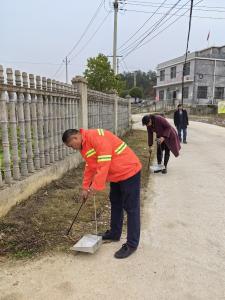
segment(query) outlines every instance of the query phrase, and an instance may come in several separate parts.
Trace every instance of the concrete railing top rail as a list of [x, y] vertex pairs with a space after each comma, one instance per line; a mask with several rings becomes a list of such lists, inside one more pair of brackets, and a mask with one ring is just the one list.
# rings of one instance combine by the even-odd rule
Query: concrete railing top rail
[[15, 92], [26, 92], [39, 94], [46, 95], [50, 94], [54, 96], [55, 94], [65, 95], [76, 96], [78, 92], [77, 88], [73, 85], [64, 83], [56, 80], [44, 77], [38, 76], [17, 70], [15, 72], [10, 68], [4, 69], [2, 65], [0, 65], [0, 90], [4, 91]]

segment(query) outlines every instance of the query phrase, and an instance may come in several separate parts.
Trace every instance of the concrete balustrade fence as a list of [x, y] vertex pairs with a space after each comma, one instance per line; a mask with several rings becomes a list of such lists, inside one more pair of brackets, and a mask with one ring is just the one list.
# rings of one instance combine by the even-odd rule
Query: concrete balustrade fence
[[62, 132], [70, 127], [78, 128], [78, 109], [80, 97], [77, 91], [73, 86], [42, 77], [16, 71], [13, 73], [12, 69], [6, 69], [6, 78], [2, 66], [0, 69], [0, 105], [1, 135], [2, 147], [0, 147], [1, 163], [1, 170], [0, 185], [3, 185], [3, 179], [5, 183], [10, 183], [14, 180], [18, 180], [56, 161], [61, 160], [71, 153], [65, 147], [62, 142]]
[[[43, 185], [60, 176], [69, 169], [77, 165], [81, 160], [79, 154], [65, 146], [62, 142], [62, 133], [69, 128], [105, 128], [121, 136], [130, 129], [130, 123], [131, 109], [129, 100], [121, 99], [115, 94], [106, 94], [92, 90], [88, 90], [86, 81], [83, 77], [77, 76], [72, 80], [72, 84], [67, 84], [44, 77], [37, 76], [16, 70], [15, 72], [9, 68], [5, 70], [0, 65], [0, 186], [4, 193], [0, 193], [0, 215], [6, 212], [15, 202], [23, 199]], [[34, 187], [28, 192], [22, 191], [25, 186], [24, 184], [32, 185]], [[12, 193], [14, 184], [17, 183], [16, 190]], [[5, 202], [8, 209], [1, 209]], [[46, 172], [52, 172], [52, 175], [45, 176]], [[10, 200], [11, 195], [15, 195], [14, 200]], [[22, 187], [18, 188], [20, 182]]]
[[107, 95], [103, 93], [91, 90], [88, 90], [88, 127], [91, 128], [104, 128], [109, 130], [115, 132], [115, 120], [114, 116], [116, 96], [113, 94], [107, 94]]

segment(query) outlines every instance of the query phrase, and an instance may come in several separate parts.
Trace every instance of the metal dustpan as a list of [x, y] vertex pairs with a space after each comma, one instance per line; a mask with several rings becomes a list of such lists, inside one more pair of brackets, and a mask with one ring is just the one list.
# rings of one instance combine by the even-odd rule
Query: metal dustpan
[[88, 235], [85, 235], [72, 247], [69, 249], [72, 250], [81, 252], [85, 252], [89, 253], [94, 254], [101, 245], [102, 243], [102, 237], [97, 235], [90, 234], [86, 234]]
[[94, 198], [94, 202], [95, 218], [96, 234], [87, 234], [82, 237], [77, 243], [70, 248], [70, 250], [76, 251], [89, 253], [94, 254], [101, 245], [102, 243], [102, 236], [98, 236], [97, 217], [96, 208], [95, 195]]

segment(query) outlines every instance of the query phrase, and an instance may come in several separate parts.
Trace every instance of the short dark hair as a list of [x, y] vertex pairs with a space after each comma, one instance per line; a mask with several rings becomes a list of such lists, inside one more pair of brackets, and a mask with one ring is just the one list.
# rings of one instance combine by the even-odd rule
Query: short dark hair
[[177, 108], [178, 106], [178, 108], [183, 106], [181, 105], [183, 104], [178, 104]]
[[70, 136], [75, 135], [79, 133], [79, 130], [75, 129], [69, 129], [67, 130], [63, 133], [62, 138], [63, 143], [66, 143], [70, 137]]

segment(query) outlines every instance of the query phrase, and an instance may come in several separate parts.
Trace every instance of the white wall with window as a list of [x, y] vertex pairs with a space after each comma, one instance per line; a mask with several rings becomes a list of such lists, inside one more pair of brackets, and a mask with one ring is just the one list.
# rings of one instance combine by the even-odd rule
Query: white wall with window
[[176, 66], [172, 66], [174, 67], [171, 67], [170, 71], [170, 75], [171, 79], [176, 78]]
[[208, 86], [198, 86], [197, 94], [197, 98], [200, 99], [207, 99], [208, 97]]
[[164, 100], [164, 96], [165, 96], [164, 90], [159, 90], [159, 100], [162, 100], [160, 101]]

